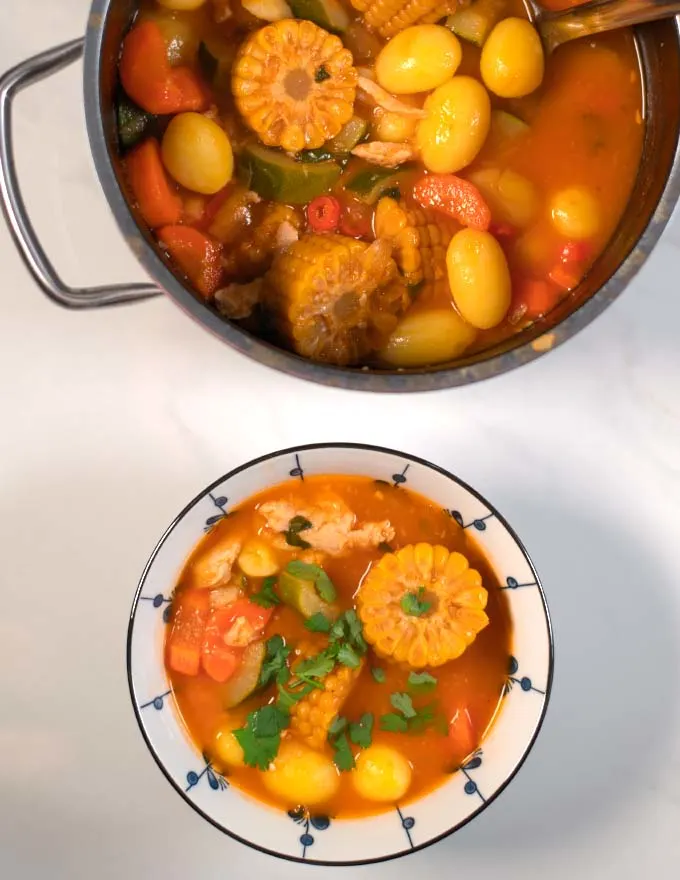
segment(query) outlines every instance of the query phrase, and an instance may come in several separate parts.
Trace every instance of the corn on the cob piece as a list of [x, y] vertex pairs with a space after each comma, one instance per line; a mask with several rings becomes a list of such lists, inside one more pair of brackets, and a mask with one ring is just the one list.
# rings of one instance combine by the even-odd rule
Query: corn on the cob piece
[[340, 40], [309, 21], [286, 19], [256, 30], [245, 40], [239, 51], [233, 68], [232, 87], [237, 107], [249, 127], [256, 132], [263, 143], [269, 146], [280, 146], [291, 152], [318, 147], [337, 134], [353, 114], [357, 76], [351, 52], [344, 48]]
[[378, 203], [375, 216], [375, 230], [377, 238], [391, 241], [393, 248], [393, 254], [408, 286], [415, 286], [425, 282], [425, 288], [422, 292], [447, 285], [446, 254], [448, 245], [457, 228], [455, 223], [430, 213], [421, 208], [410, 209], [403, 207], [394, 199], [384, 196]]
[[322, 681], [324, 689], [316, 689], [290, 708], [291, 721], [290, 730], [313, 749], [322, 750], [327, 740], [329, 727], [342, 708], [360, 675], [365, 662], [362, 657], [360, 666], [354, 669], [338, 664]]
[[364, 13], [363, 18], [366, 25], [386, 38], [390, 38], [407, 27], [417, 24], [435, 22], [451, 14], [459, 7], [467, 4], [462, 0], [351, 0], [352, 6], [359, 11]]
[[243, 280], [250, 280], [258, 277], [268, 270], [279, 247], [279, 230], [286, 223], [296, 231], [301, 230], [303, 223], [302, 213], [292, 207], [275, 203], [263, 203], [252, 208], [253, 224], [241, 241], [225, 253], [222, 260], [227, 277]]
[[279, 336], [291, 345], [296, 352], [313, 360], [343, 365], [358, 362], [378, 346], [397, 324], [397, 317], [409, 304], [408, 291], [391, 256], [392, 246], [384, 240], [369, 244], [339, 235], [305, 235], [276, 257], [267, 278], [265, 305]]
[[[460, 656], [489, 622], [485, 609], [488, 596], [478, 572], [470, 567], [466, 557], [442, 546], [421, 543], [407, 546], [394, 553], [385, 554], [371, 569], [362, 584], [357, 599], [358, 612], [364, 628], [364, 636], [378, 655], [417, 668], [441, 665]], [[408, 613], [404, 607], [404, 600], [410, 596], [418, 604], [418, 614]]]

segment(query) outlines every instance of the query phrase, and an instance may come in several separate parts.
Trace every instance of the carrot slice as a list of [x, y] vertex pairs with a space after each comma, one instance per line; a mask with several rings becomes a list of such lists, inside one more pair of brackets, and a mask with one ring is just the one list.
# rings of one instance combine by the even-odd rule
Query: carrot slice
[[431, 208], [450, 217], [471, 228], [483, 231], [488, 230], [491, 222], [491, 210], [476, 186], [470, 182], [451, 174], [429, 174], [416, 182], [413, 191], [414, 198], [421, 206]]
[[209, 597], [206, 591], [190, 590], [180, 594], [174, 611], [172, 629], [168, 642], [168, 664], [174, 671], [189, 675], [198, 675], [209, 606]]
[[185, 67], [172, 68], [168, 62], [166, 43], [157, 22], [145, 21], [133, 27], [124, 40], [120, 64], [120, 78], [126, 92], [143, 110], [156, 115], [205, 110], [208, 104], [208, 97], [200, 81], [190, 69]]
[[222, 249], [220, 244], [196, 229], [185, 226], [170, 225], [158, 230], [159, 241], [196, 288], [207, 299], [218, 289], [222, 275], [221, 255]]
[[563, 291], [569, 291], [578, 286], [583, 274], [582, 269], [576, 264], [559, 263], [550, 271], [549, 277], [553, 283]]
[[216, 681], [222, 683], [228, 680], [234, 673], [239, 664], [242, 657], [242, 651], [225, 645], [223, 628], [220, 624], [220, 613], [213, 611], [206, 627], [202, 648], [201, 663], [203, 670]]
[[544, 279], [524, 278], [513, 286], [513, 300], [510, 312], [511, 316], [516, 314], [520, 317], [535, 318], [545, 315], [552, 309], [560, 297], [561, 292], [555, 285]]
[[129, 182], [143, 218], [151, 228], [177, 224], [181, 220], [183, 209], [182, 201], [179, 195], [172, 187], [162, 162], [160, 146], [156, 139], [150, 138], [131, 151], [126, 158], [126, 166]]
[[468, 708], [464, 707], [456, 710], [449, 724], [449, 741], [456, 759], [461, 762], [463, 761], [474, 751], [476, 744], [475, 732]]

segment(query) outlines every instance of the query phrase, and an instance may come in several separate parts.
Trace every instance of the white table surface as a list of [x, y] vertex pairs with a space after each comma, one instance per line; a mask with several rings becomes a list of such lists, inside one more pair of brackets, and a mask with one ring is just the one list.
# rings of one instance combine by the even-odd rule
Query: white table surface
[[[530, 366], [478, 386], [427, 395], [382, 397], [330, 390], [280, 376], [231, 352], [164, 300], [94, 313], [69, 313], [48, 302], [30, 280], [0, 223], [0, 877], [4, 880], [143, 880], [326, 877], [333, 871], [351, 878], [473, 877], [479, 880], [672, 878], [680, 873], [680, 299], [680, 217], [674, 223], [627, 293], [577, 338]], [[181, 506], [208, 482], [238, 463], [278, 447], [327, 439], [392, 445], [428, 458], [460, 474], [498, 506], [526, 542], [544, 581], [556, 632], [556, 678], [545, 727], [525, 767], [503, 796], [474, 822], [447, 841], [398, 862], [348, 870], [307, 867], [273, 860], [232, 841], [202, 820], [172, 791], [146, 750], [130, 707], [125, 668], [126, 623], [138, 576], [159, 535]], [[142, 279], [140, 269], [120, 238], [95, 178], [86, 143], [78, 65], [20, 97], [16, 112], [17, 144], [26, 195], [48, 249], [70, 282]], [[0, 68], [83, 32], [89, 0], [5, 0], [0, 38]]]

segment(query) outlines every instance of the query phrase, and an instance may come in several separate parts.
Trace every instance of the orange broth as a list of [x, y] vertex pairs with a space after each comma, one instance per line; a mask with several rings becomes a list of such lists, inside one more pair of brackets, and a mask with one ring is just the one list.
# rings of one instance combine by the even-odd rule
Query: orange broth
[[[412, 697], [415, 708], [436, 701], [441, 718], [450, 720], [457, 711], [468, 710], [474, 733], [474, 748], [478, 746], [499, 710], [511, 651], [511, 624], [507, 603], [491, 568], [479, 547], [445, 510], [407, 489], [357, 476], [318, 476], [274, 486], [244, 502], [199, 542], [180, 576], [173, 599], [173, 615], [181, 605], [184, 591], [195, 587], [194, 561], [226, 538], [251, 538], [261, 532], [264, 519], [256, 510], [262, 502], [292, 497], [301, 504], [318, 502], [330, 492], [341, 497], [359, 521], [389, 520], [395, 530], [392, 550], [418, 542], [440, 544], [464, 554], [481, 575], [488, 594], [487, 613], [490, 621], [460, 658], [430, 671], [439, 680], [433, 693]], [[366, 664], [341, 713], [349, 719], [358, 719], [364, 712], [374, 713], [373, 743], [388, 743], [404, 755], [412, 766], [412, 781], [405, 801], [417, 799], [443, 783], [473, 749], [460, 753], [438, 724], [418, 734], [384, 732], [379, 729], [378, 717], [391, 711], [390, 694], [407, 691], [408, 670], [375, 657], [369, 647]], [[173, 694], [187, 730], [199, 750], [241, 790], [266, 803], [290, 809], [301, 805], [276, 799], [263, 784], [263, 771], [249, 767], [232, 769], [222, 766], [212, 750], [216, 731], [228, 721], [241, 725], [247, 713], [275, 699], [273, 686], [248, 698], [242, 705], [227, 713], [221, 705], [221, 687], [201, 671], [197, 676], [181, 675], [168, 668]], [[342, 611], [354, 606], [354, 598], [369, 567], [385, 553], [385, 549], [352, 549], [339, 558], [326, 557], [322, 565], [335, 585]], [[354, 790], [349, 772], [343, 772], [337, 793], [328, 802], [315, 806], [315, 812], [331, 816], [350, 817], [380, 812], [389, 806], [367, 801]], [[299, 612], [283, 605], [277, 605], [264, 633], [266, 638], [278, 632], [293, 647], [302, 640], [316, 639], [321, 651], [326, 637], [309, 633]], [[385, 682], [376, 683], [370, 670], [375, 666], [385, 671]], [[260, 590], [258, 579], [249, 579], [249, 590]], [[291, 547], [289, 559], [300, 553]]]

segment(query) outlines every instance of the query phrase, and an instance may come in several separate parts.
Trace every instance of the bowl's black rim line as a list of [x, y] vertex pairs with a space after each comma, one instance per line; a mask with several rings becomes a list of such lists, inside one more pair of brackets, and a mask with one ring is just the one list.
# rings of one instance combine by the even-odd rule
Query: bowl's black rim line
[[[344, 442], [340, 443], [315, 443], [278, 450], [259, 457], [237, 467], [218, 478], [193, 498], [175, 518], [165, 531], [152, 552], [144, 568], [134, 598], [128, 627], [126, 649], [127, 677], [131, 700], [137, 722], [147, 747], [164, 776], [190, 807], [217, 829], [240, 843], [260, 852], [283, 860], [304, 864], [332, 867], [347, 867], [369, 865], [393, 860], [425, 849], [457, 832], [493, 803], [516, 776], [524, 764], [536, 741], [544, 722], [551, 695], [554, 671], [554, 634], [546, 597], [538, 573], [524, 544], [502, 514], [479, 493], [464, 481], [445, 469], [420, 457], [389, 448], [375, 445]], [[450, 479], [485, 505], [506, 529], [520, 549], [531, 569], [541, 598], [549, 641], [548, 675], [542, 711], [532, 737], [510, 775], [482, 805], [454, 827], [422, 844], [397, 852], [374, 858], [350, 861], [317, 860], [284, 854], [267, 848], [241, 837], [218, 823], [193, 802], [169, 774], [147, 735], [137, 703], [132, 677], [131, 662], [132, 633], [140, 596], [149, 572], [160, 550], [174, 529], [190, 510], [206, 497], [220, 484], [245, 470], [269, 460], [297, 453], [320, 449], [351, 449], [376, 452], [396, 456], [428, 468]]]

